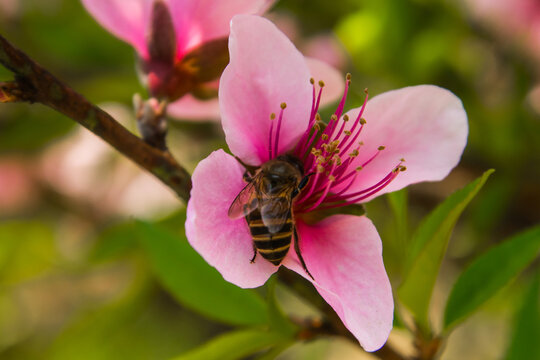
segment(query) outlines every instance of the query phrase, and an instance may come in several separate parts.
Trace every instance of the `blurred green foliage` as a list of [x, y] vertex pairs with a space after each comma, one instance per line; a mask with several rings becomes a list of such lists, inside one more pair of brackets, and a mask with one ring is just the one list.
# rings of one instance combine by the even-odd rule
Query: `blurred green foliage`
[[[137, 225], [129, 215], [113, 213], [105, 196], [97, 199], [58, 191], [39, 175], [45, 153], [60, 140], [70, 137], [76, 126], [68, 119], [39, 105], [2, 104], [0, 114], [0, 161], [14, 158], [25, 165], [32, 180], [32, 201], [23, 208], [12, 209], [0, 208], [0, 353], [1, 359], [170, 359], [190, 350], [193, 356], [210, 353], [217, 342], [250, 344], [240, 356], [257, 354], [271, 358], [292, 344], [296, 329], [281, 316], [280, 301], [263, 303], [263, 290], [244, 291], [230, 287], [188, 247], [182, 234], [183, 210]], [[363, 98], [363, 89], [368, 87], [371, 96], [395, 88], [429, 82], [449, 89], [461, 98], [469, 116], [470, 136], [462, 162], [449, 178], [438, 184], [420, 184], [365, 206], [383, 238], [386, 265], [396, 285], [400, 278], [410, 232], [448, 195], [480, 176], [490, 167], [497, 170], [464, 212], [453, 233], [433, 297], [444, 298], [466, 264], [506, 238], [536, 224], [540, 218], [540, 117], [532, 105], [530, 91], [538, 80], [538, 66], [526, 54], [508, 46], [465, 12], [462, 2], [414, 0], [348, 0], [330, 2], [322, 0], [278, 1], [274, 12], [293, 14], [302, 37], [333, 31], [346, 49], [348, 62], [343, 70], [353, 74], [353, 88], [347, 107], [359, 106]], [[14, 14], [0, 13], [0, 33], [93, 102], [118, 103], [130, 112], [132, 94], [144, 92], [136, 76], [134, 50], [105, 31], [85, 11], [77, 0], [28, 0], [16, 2], [18, 9]], [[517, 309], [511, 299], [501, 298], [495, 302], [498, 312], [489, 314], [511, 337], [508, 359], [516, 359], [538, 331], [538, 282], [536, 278]], [[204, 147], [192, 149], [195, 154], [206, 154], [223, 144], [222, 133], [217, 125], [174, 123], [170, 141], [192, 139]], [[209, 302], [236, 299], [229, 310], [194, 301], [199, 297]], [[237, 320], [236, 325], [257, 325], [253, 328], [231, 328], [233, 322], [207, 313], [218, 310]], [[459, 358], [490, 358], [480, 345]], [[531, 277], [528, 269], [515, 285], [507, 285], [507, 279], [496, 286], [519, 286]], [[510, 307], [517, 317], [512, 324], [505, 322], [505, 309]], [[11, 75], [0, 66], [0, 81], [10, 80]], [[307, 355], [291, 350], [284, 358], [301, 358]], [[233, 309], [235, 305], [245, 308], [245, 314]], [[434, 302], [435, 311], [442, 315], [442, 308]], [[481, 328], [488, 333], [495, 330], [487, 325]], [[211, 135], [212, 139], [205, 144], [201, 139]], [[187, 150], [176, 151], [180, 159]]]

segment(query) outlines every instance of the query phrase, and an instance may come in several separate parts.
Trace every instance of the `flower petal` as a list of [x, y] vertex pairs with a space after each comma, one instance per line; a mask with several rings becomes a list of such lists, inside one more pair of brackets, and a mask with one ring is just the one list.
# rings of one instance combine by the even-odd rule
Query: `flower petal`
[[106, 29], [117, 37], [125, 41], [134, 47], [141, 57], [146, 58], [148, 54], [146, 43], [146, 35], [149, 25], [149, 18], [152, 1], [148, 0], [82, 0], [83, 4], [89, 13]]
[[307, 57], [306, 61], [310, 71], [311, 76], [314, 78], [315, 82], [322, 80], [325, 84], [321, 98], [320, 106], [323, 107], [336, 101], [343, 95], [345, 84], [345, 78], [341, 73], [341, 72], [325, 62], [314, 58]]
[[[459, 98], [446, 89], [431, 85], [421, 85], [390, 91], [379, 95], [368, 101], [363, 117], [368, 121], [359, 137], [364, 144], [360, 149], [360, 154], [355, 162], [355, 166], [361, 165], [377, 152], [378, 146], [386, 146], [375, 159], [360, 171], [355, 182], [350, 191], [358, 191], [375, 184], [382, 179], [404, 158], [407, 170], [399, 173], [395, 179], [377, 195], [398, 190], [410, 184], [425, 181], [435, 181], [443, 179], [458, 163], [465, 147], [468, 133], [467, 115]], [[355, 119], [360, 109], [355, 109], [347, 113], [351, 119]]]
[[273, 4], [275, 0], [229, 0], [225, 1], [221, 0], [168, 0], [175, 26], [175, 30], [177, 35], [177, 50], [179, 59], [192, 49], [198, 46], [203, 42], [219, 38], [223, 38], [228, 36], [230, 28], [230, 22], [233, 16], [237, 14], [261, 14], [265, 11]]
[[205, 120], [218, 121], [220, 113], [219, 110], [219, 103], [217, 98], [213, 98], [208, 100], [200, 100], [188, 94], [176, 101], [168, 105], [167, 112], [170, 116], [184, 120]]
[[274, 113], [279, 116], [281, 102], [287, 103], [279, 136], [279, 154], [291, 149], [306, 129], [309, 121], [312, 99], [312, 88], [309, 82], [310, 74], [304, 58], [294, 46], [269, 20], [256, 16], [238, 15], [233, 18], [231, 25], [231, 34], [229, 39], [230, 61], [221, 78], [219, 93], [222, 123], [226, 136], [226, 140], [232, 152], [248, 164], [258, 165], [268, 160], [269, 134], [271, 121], [278, 122], [270, 119], [270, 114]]
[[253, 253], [252, 241], [247, 224], [244, 219], [231, 220], [228, 216], [228, 209], [235, 198], [245, 185], [242, 179], [244, 169], [233, 157], [227, 154], [222, 149], [214, 152], [199, 163], [192, 176], [193, 186], [189, 203], [187, 208], [186, 233], [188, 240], [193, 247], [208, 263], [216, 268], [227, 281], [244, 288], [256, 287], [262, 285], [278, 268], [269, 262], [258, 258], [254, 264], [250, 263]]
[[308, 225], [301, 221], [297, 221], [301, 252], [308, 269], [315, 279], [315, 282], [305, 273], [298, 261], [295, 252], [291, 251], [285, 260], [284, 265], [300, 274], [312, 282], [321, 295], [334, 309], [345, 325], [358, 340], [366, 351], [375, 351], [385, 343], [391, 330], [393, 321], [393, 300], [391, 287], [383, 264], [381, 240], [372, 222], [366, 216], [336, 215], [327, 218], [313, 225]]

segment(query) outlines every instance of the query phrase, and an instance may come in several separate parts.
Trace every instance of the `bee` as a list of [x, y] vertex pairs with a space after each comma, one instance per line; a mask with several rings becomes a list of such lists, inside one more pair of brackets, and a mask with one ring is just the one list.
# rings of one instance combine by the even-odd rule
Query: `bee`
[[304, 169], [300, 160], [292, 155], [282, 155], [263, 164], [252, 178], [247, 171], [243, 176], [248, 183], [240, 192], [232, 203], [228, 211], [229, 218], [233, 219], [246, 218], [253, 242], [253, 257], [250, 263], [254, 262], [258, 253], [265, 259], [278, 267], [288, 253], [294, 234], [294, 247], [302, 266], [308, 275], [313, 278], [307, 268], [300, 252], [298, 235], [295, 227], [292, 203], [294, 199], [307, 184], [309, 179], [309, 175], [304, 175]]

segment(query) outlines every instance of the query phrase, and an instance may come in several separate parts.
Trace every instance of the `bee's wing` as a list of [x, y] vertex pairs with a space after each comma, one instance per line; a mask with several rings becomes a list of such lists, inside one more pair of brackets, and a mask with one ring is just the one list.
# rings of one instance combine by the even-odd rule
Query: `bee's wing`
[[261, 217], [264, 224], [268, 229], [271, 234], [278, 233], [283, 227], [291, 216], [291, 211], [292, 197], [291, 199], [292, 188], [291, 191], [285, 191], [279, 196], [267, 199], [261, 201], [260, 207]]
[[228, 213], [229, 218], [234, 219], [242, 218], [246, 216], [258, 207], [258, 200], [256, 192], [256, 186], [257, 176], [244, 187], [234, 200], [229, 208]]

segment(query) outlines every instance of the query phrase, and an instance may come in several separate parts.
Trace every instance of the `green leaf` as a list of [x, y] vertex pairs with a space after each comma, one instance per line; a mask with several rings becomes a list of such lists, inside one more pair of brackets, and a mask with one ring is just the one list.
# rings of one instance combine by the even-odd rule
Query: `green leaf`
[[442, 260], [446, 251], [449, 239], [453, 229], [460, 215], [482, 187], [494, 170], [488, 170], [482, 176], [451, 195], [423, 220], [412, 239], [411, 246], [409, 252], [404, 281], [398, 291], [398, 295], [403, 304], [407, 306], [414, 316], [417, 323], [422, 331], [429, 333], [430, 329], [428, 317], [428, 310], [432, 292]]
[[540, 273], [539, 271], [533, 280], [528, 292], [525, 295], [523, 303], [517, 314], [511, 342], [505, 358], [507, 360], [536, 359], [540, 359], [540, 348], [538, 345], [538, 339], [540, 339]]
[[292, 323], [282, 310], [279, 305], [276, 298], [275, 294], [275, 290], [277, 279], [276, 275], [274, 275], [267, 281], [267, 298], [268, 310], [269, 324], [271, 329], [282, 334], [290, 337], [291, 338], [297, 333], [299, 329], [296, 325]]
[[446, 330], [463, 320], [516, 276], [537, 257], [540, 251], [540, 225], [525, 232], [519, 234], [494, 247], [473, 261], [469, 267], [459, 276], [449, 296], [445, 310], [444, 329]]
[[244, 359], [248, 356], [267, 348], [291, 341], [280, 333], [254, 329], [248, 330], [241, 330], [228, 333], [218, 337], [198, 348], [178, 357], [173, 360], [227, 360]]
[[150, 260], [151, 265], [157, 277], [163, 285], [180, 303], [213, 319], [235, 325], [267, 324], [267, 312], [265, 304], [261, 297], [252, 290], [245, 290], [225, 281], [217, 270], [208, 265], [188, 243], [184, 237], [175, 236], [168, 232], [158, 227], [148, 223], [138, 222], [137, 226], [142, 244]]

